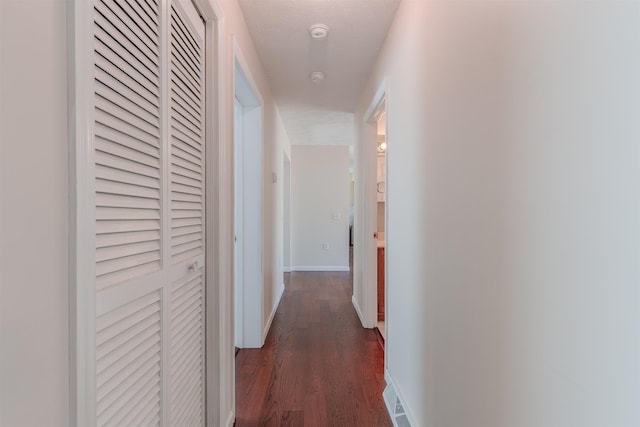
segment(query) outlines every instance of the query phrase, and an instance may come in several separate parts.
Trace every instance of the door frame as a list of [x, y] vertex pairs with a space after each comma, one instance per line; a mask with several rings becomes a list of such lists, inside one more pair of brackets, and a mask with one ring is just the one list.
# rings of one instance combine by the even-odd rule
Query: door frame
[[291, 272], [291, 163], [290, 156], [283, 150], [283, 273], [287, 273]]
[[[360, 248], [356, 257], [354, 254], [354, 270], [363, 272], [359, 279], [362, 287], [362, 306], [360, 312], [361, 322], [365, 328], [375, 328], [377, 323], [377, 246], [374, 234], [377, 230], [377, 190], [376, 186], [377, 170], [377, 151], [376, 146], [377, 120], [382, 109], [387, 110], [387, 86], [386, 79], [383, 79], [370, 101], [360, 124], [362, 132], [359, 142], [360, 146], [358, 161], [360, 168], [359, 177], [362, 181], [358, 187], [362, 189], [362, 194], [356, 198], [356, 220], [363, 224], [358, 228], [363, 231], [356, 236], [356, 243]], [[385, 294], [387, 282], [385, 277]], [[387, 275], [387, 267], [384, 274]], [[385, 330], [387, 324], [385, 320]]]
[[[67, 28], [68, 40], [67, 61], [69, 76], [68, 94], [69, 164], [69, 381], [69, 423], [73, 426], [91, 425], [95, 408], [95, 362], [89, 349], [95, 348], [95, 269], [94, 194], [95, 182], [93, 148], [93, 102], [94, 84], [92, 39], [93, 5], [85, 0], [73, 0], [67, 3]], [[206, 426], [216, 426], [227, 417], [221, 413], [221, 371], [220, 367], [221, 299], [217, 284], [224, 282], [229, 273], [222, 267], [224, 256], [224, 207], [220, 202], [224, 200], [224, 195], [214, 189], [225, 181], [224, 174], [225, 148], [222, 142], [225, 132], [221, 115], [224, 110], [223, 87], [225, 80], [221, 65], [223, 60], [223, 15], [220, 0], [191, 0], [205, 22], [205, 97], [206, 124], [205, 141], [205, 178], [209, 184], [205, 196], [205, 219], [207, 226], [205, 230], [205, 362]], [[161, 0], [162, 8], [167, 0]]]
[[[263, 145], [263, 126], [264, 102], [236, 39], [234, 37], [234, 71], [233, 76], [234, 98], [238, 100], [242, 107], [243, 120], [242, 124], [243, 166], [243, 211], [241, 215], [243, 222], [242, 226], [243, 270], [243, 278], [241, 302], [242, 306], [242, 330], [239, 334], [242, 338], [241, 348], [261, 348], [264, 342], [263, 326], [264, 296], [264, 172]], [[234, 231], [236, 228], [235, 221], [237, 217], [234, 212]], [[248, 251], [258, 251], [250, 255]], [[236, 191], [234, 182], [234, 196]], [[234, 165], [238, 159], [234, 159]]]

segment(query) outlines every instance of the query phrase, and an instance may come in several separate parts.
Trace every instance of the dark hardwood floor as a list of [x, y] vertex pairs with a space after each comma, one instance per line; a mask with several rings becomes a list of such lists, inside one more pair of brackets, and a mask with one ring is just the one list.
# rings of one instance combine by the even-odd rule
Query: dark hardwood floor
[[363, 329], [351, 303], [351, 278], [349, 273], [327, 272], [294, 272], [287, 275], [284, 294], [263, 349], [241, 349], [236, 358], [236, 427], [253, 426], [319, 426], [372, 427], [392, 425], [381, 396], [384, 385], [383, 370], [383, 352], [374, 330]]

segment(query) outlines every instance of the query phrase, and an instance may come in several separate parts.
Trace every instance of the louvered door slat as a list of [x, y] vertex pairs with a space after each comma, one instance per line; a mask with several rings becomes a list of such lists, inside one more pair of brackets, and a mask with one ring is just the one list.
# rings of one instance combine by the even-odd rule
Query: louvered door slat
[[179, 230], [182, 234], [178, 234], [175, 240], [176, 244], [181, 244], [191, 242], [198, 239], [198, 232], [191, 232], [191, 233], [183, 231], [184, 230]]
[[121, 165], [104, 165], [97, 164], [96, 169], [96, 178], [115, 183], [119, 183], [139, 186], [152, 189], [160, 189], [160, 181], [156, 178], [138, 174], [118, 167]]
[[104, 56], [117, 62], [126, 64], [139, 72], [135, 73], [140, 75], [151, 84], [151, 87], [159, 87], [159, 72], [152, 62], [141, 53], [135, 45], [119, 34], [109, 31], [114, 29], [108, 27], [104, 28], [96, 25], [95, 37], [99, 43], [96, 45], [108, 47], [101, 52]]
[[128, 150], [132, 158], [124, 158], [120, 156], [125, 152], [118, 153], [119, 150], [114, 148], [111, 153], [107, 153], [100, 151], [96, 151], [95, 158], [96, 164], [106, 166], [113, 169], [119, 170], [123, 170], [140, 175], [144, 177], [157, 178], [158, 170], [158, 160], [152, 157], [146, 156], [127, 147], [121, 147]]
[[187, 160], [183, 159], [176, 155], [172, 159], [172, 165], [177, 166], [176, 170], [180, 173], [184, 170], [191, 172], [197, 176], [201, 176], [202, 172], [202, 168], [200, 164], [196, 164]]
[[100, 0], [100, 2], [110, 9], [116, 15], [125, 19], [124, 24], [132, 28], [136, 27], [135, 35], [142, 39], [146, 38], [150, 43], [149, 45], [154, 52], [155, 50], [152, 46], [158, 46], [158, 5], [154, 4], [150, 5], [139, 1], [125, 1], [105, 2], [105, 0]]
[[175, 114], [175, 118], [181, 122], [185, 127], [189, 128], [193, 126], [201, 132], [201, 125], [198, 121], [188, 110], [180, 109], [176, 109], [172, 109]]
[[[96, 323], [96, 343], [98, 356], [96, 368], [97, 401], [96, 405], [98, 425], [117, 425], [119, 415], [133, 411], [140, 412], [159, 404], [161, 379], [160, 375], [161, 309], [161, 301], [159, 291], [139, 298], [117, 309], [98, 317]], [[142, 339], [135, 333], [129, 340], [119, 334], [125, 331], [137, 328], [143, 330]], [[136, 398], [145, 395], [154, 396], [145, 406], [139, 405]]]
[[124, 197], [119, 195], [107, 194], [102, 193], [102, 194], [96, 196], [96, 206], [99, 207], [120, 206], [124, 208], [131, 208], [144, 209], [157, 210], [160, 208], [158, 200], [141, 198], [142, 197]]
[[185, 282], [175, 284], [172, 293], [172, 297], [171, 368], [171, 388], [172, 396], [171, 415], [172, 425], [197, 425], [202, 424], [203, 417], [202, 408], [203, 377], [202, 373], [204, 336], [203, 321], [203, 311], [204, 303], [202, 281], [202, 276], [199, 274]]
[[111, 163], [101, 163], [99, 164], [111, 165], [116, 168], [126, 170], [134, 170], [135, 165], [126, 165], [130, 162], [133, 162], [148, 166], [156, 170], [154, 171], [147, 169], [145, 176], [158, 177], [159, 171], [159, 150], [151, 144], [136, 139], [129, 134], [124, 133], [125, 129], [119, 130], [109, 127], [101, 123], [97, 123], [95, 131], [96, 133], [95, 145], [96, 151], [96, 161], [102, 162], [102, 157], [110, 157]]
[[152, 187], [141, 186], [130, 183], [120, 182], [102, 179], [96, 187], [99, 193], [96, 197], [101, 202], [96, 206], [105, 208], [112, 207], [121, 207], [125, 208], [131, 206], [135, 207], [144, 205], [149, 207], [152, 210], [157, 211], [156, 207], [159, 203], [158, 199], [160, 192], [158, 188]]
[[184, 227], [180, 227], [180, 229], [176, 231], [176, 239], [180, 239], [183, 235], [195, 234], [199, 233], [200, 229], [198, 226], [182, 226]]
[[191, 170], [183, 167], [177, 162], [172, 162], [172, 172], [177, 175], [188, 178], [198, 180], [202, 178], [201, 173], [198, 173]]
[[183, 218], [181, 219], [177, 219], [172, 222], [176, 225], [175, 226], [180, 228], [190, 226], [197, 226], [199, 230], [201, 230], [202, 220], [199, 218]]
[[112, 8], [116, 14], [120, 15], [122, 11], [132, 20], [138, 24], [141, 30], [151, 38], [156, 45], [157, 43], [157, 37], [159, 33], [158, 28], [159, 19], [158, 12], [158, 2], [146, 2], [138, 0], [132, 1], [127, 1], [117, 0], [114, 2], [118, 9]]
[[[106, 355], [111, 354], [133, 339], [139, 339], [139, 341], [143, 341], [150, 337], [148, 336], [154, 332], [152, 327], [156, 324], [153, 315], [155, 312], [153, 307], [149, 307], [149, 311], [146, 316], [142, 315], [140, 319], [131, 326], [127, 325], [116, 333], [114, 336], [97, 348], [96, 356], [98, 360]], [[109, 378], [110, 374], [106, 371], [105, 375]], [[142, 340], [138, 338], [142, 336]], [[114, 369], [118, 369], [116, 366]]]
[[194, 62], [200, 70], [202, 67], [202, 62], [196, 58], [200, 58], [201, 53], [200, 48], [200, 40], [193, 32], [182, 15], [176, 11], [175, 5], [172, 5], [172, 17], [171, 21], [172, 31], [172, 40], [180, 40], [183, 46], [190, 50], [190, 57], [194, 58]]
[[157, 250], [152, 252], [139, 253], [115, 259], [107, 259], [104, 261], [100, 262], [99, 268], [96, 269], [96, 273], [99, 279], [102, 276], [115, 272], [123, 271], [132, 268], [152, 263], [158, 263], [159, 265], [160, 257]]
[[[145, 337], [134, 337], [140, 339], [142, 344], [147, 347], [141, 347], [139, 351], [129, 353], [120, 359], [117, 364], [111, 365], [110, 369], [104, 371], [96, 378], [101, 384], [97, 391], [97, 398], [106, 406], [112, 404], [120, 395], [118, 389], [123, 384], [132, 379], [139, 373], [144, 371], [145, 367], [158, 364], [160, 360], [161, 345], [159, 340], [155, 339], [153, 335], [154, 331], [147, 330], [145, 335], [150, 335]], [[127, 364], [123, 369], [121, 364]]]
[[174, 85], [171, 89], [171, 96], [172, 102], [181, 107], [181, 111], [190, 116], [195, 122], [199, 121], [199, 113], [198, 106], [191, 101], [183, 90]]
[[158, 25], [157, 4], [149, 5], [144, 2], [134, 1], [127, 2], [125, 1], [118, 1], [114, 2], [118, 5], [118, 9], [113, 11], [118, 15], [126, 14], [127, 18], [136, 23], [139, 28], [149, 39], [153, 44], [157, 46], [158, 42], [157, 38], [158, 34]]
[[189, 148], [177, 138], [174, 138], [173, 141], [174, 141], [173, 150], [174, 159], [172, 163], [176, 162], [179, 160], [183, 160], [186, 164], [190, 164], [190, 169], [198, 172], [202, 172], [202, 165], [197, 156], [193, 155], [188, 152]]
[[186, 141], [190, 140], [184, 137], [184, 134], [180, 132], [176, 126], [172, 126], [173, 136], [173, 145], [175, 149], [175, 156], [179, 159], [185, 160], [192, 164], [192, 170], [200, 172], [202, 171], [202, 165], [199, 157], [201, 148], [202, 147], [195, 144], [188, 144]]
[[158, 1], [156, 0], [135, 0], [141, 5], [146, 4], [148, 7], [144, 9], [147, 10], [155, 14], [155, 16], [158, 16]]
[[[127, 117], [128, 120], [121, 119], [118, 115], [124, 115], [123, 111], [111, 111], [108, 109], [96, 109], [96, 119], [98, 124], [96, 127], [96, 137], [104, 137], [101, 142], [109, 143], [110, 142], [123, 145], [158, 158], [157, 137], [153, 132], [146, 132], [140, 127], [145, 124], [131, 124], [133, 117]], [[101, 106], [108, 108], [108, 105]], [[113, 147], [113, 149], [118, 149], [118, 147]]]
[[[96, 81], [105, 87], [103, 91], [104, 94], [110, 94], [109, 91], [113, 92], [118, 98], [131, 103], [140, 108], [153, 117], [149, 117], [148, 121], [152, 122], [155, 118], [155, 123], [159, 124], [159, 118], [157, 109], [152, 102], [130, 87], [127, 83], [132, 84], [127, 79], [119, 80], [115, 75], [107, 73], [106, 71], [100, 68], [96, 70]], [[133, 85], [136, 86], [141, 87], [138, 85]]]
[[182, 43], [171, 42], [173, 48], [171, 56], [171, 60], [175, 65], [179, 67], [183, 75], [189, 78], [191, 82], [194, 86], [201, 86], [198, 77], [201, 70], [192, 57], [190, 57], [190, 52], [186, 52]]
[[[153, 146], [153, 142], [158, 140], [160, 136], [158, 126], [151, 123], [139, 116], [145, 114], [141, 110], [135, 111], [129, 111], [125, 109], [123, 105], [118, 104], [101, 96], [100, 92], [96, 91], [96, 101], [95, 105], [97, 110], [105, 116], [99, 114], [98, 117], [103, 123], [109, 125], [115, 129], [122, 129], [124, 125], [130, 135], [144, 141], [151, 141], [150, 145]], [[142, 114], [138, 115], [139, 111]]]
[[[125, 87], [114, 80], [110, 82], [115, 88], [108, 85], [97, 79], [96, 86], [96, 91], [99, 95], [112, 104], [116, 105], [148, 123], [156, 129], [152, 132], [157, 132], [160, 124], [156, 109], [146, 103], [139, 96], [136, 103], [128, 97], [137, 98], [132, 92]], [[129, 97], [122, 95], [119, 91], [125, 92]], [[141, 104], [146, 104], [148, 105], [139, 105]]]
[[173, 117], [174, 117], [174, 121], [172, 127], [175, 132], [174, 134], [184, 143], [198, 151], [202, 150], [201, 149], [200, 136], [201, 138], [201, 130], [196, 127], [188, 121], [184, 121], [180, 115], [176, 113]]
[[132, 20], [130, 16], [123, 12], [122, 9], [117, 9], [115, 12], [111, 9], [103, 2], [97, 2], [95, 8], [96, 12], [95, 21], [97, 25], [107, 30], [114, 30], [122, 36], [127, 39], [127, 45], [131, 45], [138, 46], [138, 49], [144, 54], [146, 58], [157, 66], [159, 65], [159, 60], [156, 54], [157, 47], [157, 35], [152, 33], [146, 34], [146, 25], [138, 26], [139, 21]]
[[[188, 70], [192, 70], [191, 73], [196, 76], [201, 73], [201, 68], [198, 61], [199, 52], [194, 52], [200, 47], [192, 45], [192, 39], [183, 37], [180, 25], [175, 25], [175, 21], [172, 21], [172, 39], [171, 43], [173, 48], [171, 55], [172, 61], [176, 61], [180, 63], [182, 69]], [[195, 81], [196, 85], [198, 80], [196, 77]]]
[[191, 70], [187, 68], [181, 60], [179, 53], [179, 47], [174, 45], [172, 54], [171, 65], [175, 70], [175, 76], [185, 84], [184, 88], [188, 90], [184, 91], [195, 103], [199, 103], [201, 99], [201, 88], [197, 73], [193, 74]]
[[174, 173], [173, 178], [175, 183], [195, 188], [201, 191], [202, 187], [202, 183], [200, 179], [195, 179], [189, 178], [179, 174]]
[[132, 232], [115, 233], [110, 235], [100, 235], [96, 242], [96, 247], [99, 248], [124, 245], [129, 243], [156, 241], [160, 239], [159, 231], [136, 231]]
[[96, 74], [96, 80], [108, 83], [109, 79], [113, 79], [131, 91], [129, 99], [134, 100], [136, 96], [144, 99], [148, 104], [149, 112], [155, 109], [154, 105], [158, 104], [158, 93], [148, 89], [146, 85], [141, 84], [137, 79], [125, 70], [119, 68], [104, 56], [96, 52], [95, 58]]
[[[156, 76], [145, 73], [126, 59], [132, 60], [129, 54], [124, 58], [118, 54], [118, 48], [110, 44], [110, 40], [103, 41], [96, 36], [96, 49], [95, 53], [98, 58], [96, 58], [96, 63], [105, 65], [105, 69], [113, 66], [120, 70], [120, 72], [127, 76], [140, 85], [150, 94], [159, 97], [158, 83]], [[135, 63], [136, 61], [131, 61]]]

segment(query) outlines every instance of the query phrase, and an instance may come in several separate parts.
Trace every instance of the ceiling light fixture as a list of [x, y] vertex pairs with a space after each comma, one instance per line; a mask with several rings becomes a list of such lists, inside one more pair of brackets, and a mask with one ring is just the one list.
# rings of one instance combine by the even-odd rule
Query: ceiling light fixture
[[315, 24], [310, 26], [309, 30], [310, 36], [314, 39], [318, 40], [325, 39], [328, 35], [328, 33], [329, 29], [327, 25], [321, 24]]
[[317, 84], [324, 80], [326, 76], [324, 72], [320, 71], [315, 71], [310, 74], [310, 78], [312, 82]]

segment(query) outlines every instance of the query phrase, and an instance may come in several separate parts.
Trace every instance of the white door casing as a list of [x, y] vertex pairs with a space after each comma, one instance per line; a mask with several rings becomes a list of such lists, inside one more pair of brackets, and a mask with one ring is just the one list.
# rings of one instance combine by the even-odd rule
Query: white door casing
[[263, 101], [238, 46], [234, 40], [234, 93], [237, 104], [235, 110], [238, 115], [235, 121], [236, 127], [241, 126], [234, 140], [240, 144], [234, 144], [234, 165], [239, 166], [241, 175], [239, 182], [234, 183], [235, 199], [242, 199], [234, 216], [234, 229], [239, 230], [238, 239], [241, 240], [236, 251], [237, 255], [242, 257], [241, 264], [242, 272], [235, 277], [242, 282], [234, 285], [236, 292], [240, 298], [238, 302], [241, 318], [240, 325], [236, 324], [236, 346], [243, 348], [261, 348], [265, 337], [263, 316], [264, 308], [263, 293], [264, 283], [263, 260], [263, 172], [263, 131], [262, 127]]
[[244, 267], [243, 263], [244, 257], [244, 209], [243, 205], [244, 197], [244, 168], [243, 155], [244, 151], [243, 136], [243, 109], [242, 105], [238, 99], [234, 96], [234, 334], [235, 346], [239, 348], [244, 347], [244, 310], [244, 274], [243, 276]]
[[[96, 0], [93, 5], [77, 1], [73, 6], [76, 61], [87, 58], [87, 64], [74, 64], [75, 91], [72, 103], [77, 112], [75, 127], [75, 223], [73, 268], [77, 275], [72, 302], [75, 308], [72, 325], [76, 346], [71, 362], [73, 388], [72, 417], [76, 425], [203, 425], [205, 421], [205, 162], [205, 25], [192, 3], [184, 0]], [[80, 91], [84, 88], [91, 88], [84, 96]]]
[[[377, 121], [381, 113], [386, 107], [386, 98], [387, 92], [386, 81], [382, 81], [363, 116], [358, 163], [360, 170], [358, 175], [363, 181], [358, 187], [364, 192], [356, 198], [356, 221], [360, 222], [362, 231], [357, 238], [356, 244], [362, 249], [354, 252], [354, 271], [363, 271], [358, 284], [362, 289], [362, 307], [355, 306], [364, 327], [369, 328], [375, 327], [377, 322], [377, 241], [375, 236], [377, 231], [377, 148], [376, 140], [377, 134]], [[388, 254], [388, 242], [384, 242], [387, 246], [386, 250]]]

